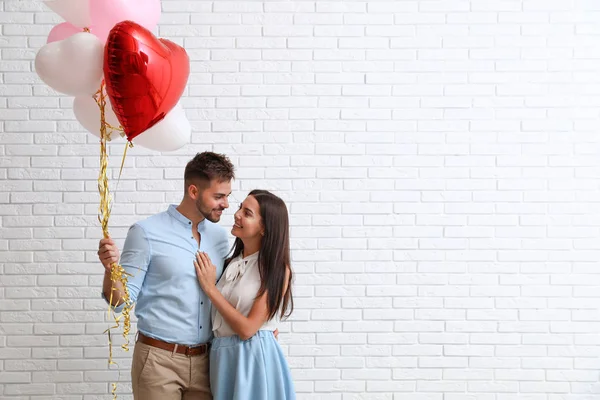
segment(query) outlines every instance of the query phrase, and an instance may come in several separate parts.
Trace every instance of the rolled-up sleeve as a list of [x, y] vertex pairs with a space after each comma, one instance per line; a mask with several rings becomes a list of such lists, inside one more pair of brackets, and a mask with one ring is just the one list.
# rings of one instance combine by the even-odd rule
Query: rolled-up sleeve
[[[147, 272], [151, 256], [151, 249], [147, 235], [143, 228], [139, 224], [135, 224], [130, 227], [121, 253], [120, 264], [128, 275], [127, 288], [129, 292], [129, 296], [132, 304], [136, 302]], [[122, 312], [125, 305], [124, 303], [117, 307], [113, 307], [114, 311], [118, 313]], [[108, 304], [110, 302], [102, 292], [102, 296]]]

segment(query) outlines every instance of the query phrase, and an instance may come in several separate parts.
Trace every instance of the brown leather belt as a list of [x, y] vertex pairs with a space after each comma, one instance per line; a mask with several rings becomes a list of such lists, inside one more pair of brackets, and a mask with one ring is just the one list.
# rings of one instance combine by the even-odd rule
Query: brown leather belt
[[162, 341], [157, 339], [151, 338], [145, 335], [138, 331], [138, 341], [145, 344], [161, 349], [171, 352], [185, 355], [189, 357], [202, 355], [207, 353], [209, 347], [209, 343], [202, 344], [195, 346], [189, 346], [170, 343]]

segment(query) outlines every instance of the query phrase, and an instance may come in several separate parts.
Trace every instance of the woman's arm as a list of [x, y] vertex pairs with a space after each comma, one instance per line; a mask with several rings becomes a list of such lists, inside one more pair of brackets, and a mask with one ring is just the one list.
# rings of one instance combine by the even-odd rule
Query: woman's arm
[[[229, 325], [242, 340], [246, 340], [252, 337], [267, 320], [268, 316], [267, 301], [267, 294], [266, 292], [254, 301], [253, 305], [247, 317], [242, 314], [233, 306], [226, 299], [215, 286], [216, 280], [216, 269], [208, 257], [205, 253], [198, 253], [195, 263], [196, 270], [200, 284], [214, 306]], [[284, 291], [287, 289], [287, 284], [289, 277], [289, 270], [287, 270]]]
[[228, 302], [214, 285], [212, 288], [205, 292], [210, 299], [213, 305], [219, 312], [228, 324], [242, 340], [246, 340], [252, 337], [266, 321], [268, 315], [267, 310], [267, 301], [266, 292], [254, 301], [253, 305], [247, 317], [242, 314]]

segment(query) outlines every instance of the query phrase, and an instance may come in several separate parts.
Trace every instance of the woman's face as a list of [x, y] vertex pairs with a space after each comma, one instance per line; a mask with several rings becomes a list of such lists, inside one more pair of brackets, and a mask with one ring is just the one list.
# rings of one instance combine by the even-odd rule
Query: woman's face
[[264, 228], [262, 222], [262, 218], [259, 211], [260, 209], [258, 201], [252, 196], [248, 196], [240, 205], [239, 208], [234, 215], [234, 224], [231, 233], [236, 237], [242, 239], [254, 239], [262, 237], [264, 234]]

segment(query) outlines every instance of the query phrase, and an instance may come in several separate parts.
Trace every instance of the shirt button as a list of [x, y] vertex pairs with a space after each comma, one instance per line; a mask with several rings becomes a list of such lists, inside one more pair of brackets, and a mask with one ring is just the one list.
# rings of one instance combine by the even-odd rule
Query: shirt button
[[200, 326], [200, 329], [202, 329], [202, 326]]
[[201, 305], [203, 305], [203, 302], [201, 302]]
[[191, 224], [191, 222], [188, 222], [188, 224]]

